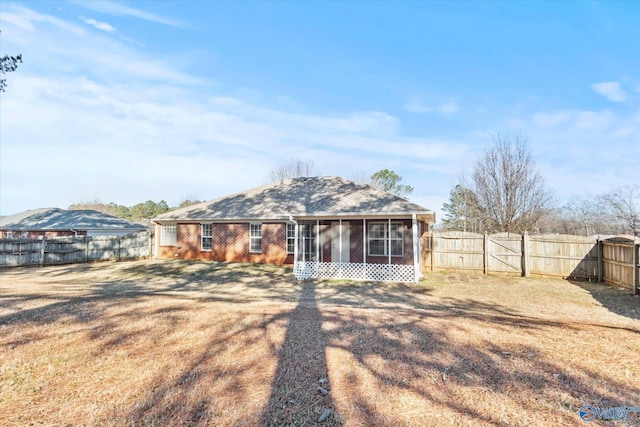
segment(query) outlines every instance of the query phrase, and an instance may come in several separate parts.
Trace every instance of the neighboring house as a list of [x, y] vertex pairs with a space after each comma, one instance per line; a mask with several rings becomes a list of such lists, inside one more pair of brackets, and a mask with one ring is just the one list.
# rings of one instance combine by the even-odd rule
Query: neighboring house
[[26, 211], [18, 214], [3, 217], [0, 220], [0, 238], [37, 238], [41, 236], [48, 238], [53, 237], [76, 236], [103, 236], [124, 235], [149, 229], [148, 227], [93, 210], [66, 210], [55, 208], [45, 208]]
[[421, 237], [435, 222], [434, 212], [370, 185], [357, 184], [339, 177], [314, 177], [289, 179], [214, 200], [171, 211], [154, 218], [156, 225], [156, 254], [161, 258], [173, 258], [282, 264], [294, 264], [294, 275], [300, 279], [316, 277], [395, 281], [418, 281], [421, 274]]

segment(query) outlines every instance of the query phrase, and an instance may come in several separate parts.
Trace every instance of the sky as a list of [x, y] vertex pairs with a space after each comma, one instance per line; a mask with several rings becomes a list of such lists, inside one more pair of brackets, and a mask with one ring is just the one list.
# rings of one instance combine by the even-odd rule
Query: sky
[[23, 55], [18, 71], [6, 74], [8, 87], [0, 96], [0, 216], [43, 207], [62, 207], [93, 200], [131, 205], [148, 200], [164, 200], [174, 206], [187, 199], [209, 200], [268, 183], [270, 169], [295, 157], [313, 163], [318, 173], [352, 179], [390, 168], [414, 188], [410, 200], [436, 212], [439, 222], [452, 187], [470, 176], [474, 164], [498, 137], [524, 137], [538, 169], [560, 205], [576, 197], [588, 197], [640, 182], [640, 1], [573, 1], [569, 2], [431, 1], [174, 1], [69, 1], [15, 2], [4, 0], [0, 3], [0, 54]]

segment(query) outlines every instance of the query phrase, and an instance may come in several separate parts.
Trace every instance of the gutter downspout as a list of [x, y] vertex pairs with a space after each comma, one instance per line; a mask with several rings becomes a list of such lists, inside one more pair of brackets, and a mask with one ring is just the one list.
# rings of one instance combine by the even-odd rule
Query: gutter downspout
[[289, 221], [295, 225], [294, 232], [294, 260], [293, 273], [294, 277], [298, 278], [297, 275], [298, 253], [298, 232], [299, 226], [298, 222], [294, 219], [292, 215], [289, 215]]

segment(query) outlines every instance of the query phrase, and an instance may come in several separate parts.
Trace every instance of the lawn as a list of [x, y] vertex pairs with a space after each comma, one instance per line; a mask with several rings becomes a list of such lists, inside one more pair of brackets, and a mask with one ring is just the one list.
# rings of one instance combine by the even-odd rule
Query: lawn
[[[584, 425], [577, 412], [584, 406], [640, 406], [640, 300], [620, 290], [600, 284], [529, 278], [489, 277], [452, 273], [429, 273], [420, 284], [390, 284], [337, 281], [295, 281], [287, 269], [274, 266], [175, 261], [106, 263], [0, 270], [0, 425], [192, 426], [317, 425], [335, 426]], [[628, 425], [640, 425], [640, 414], [630, 414]]]

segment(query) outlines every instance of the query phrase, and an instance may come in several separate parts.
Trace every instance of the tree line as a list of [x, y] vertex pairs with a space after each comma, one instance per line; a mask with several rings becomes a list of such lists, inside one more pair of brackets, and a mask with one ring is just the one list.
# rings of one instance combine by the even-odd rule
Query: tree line
[[623, 234], [640, 236], [640, 186], [636, 184], [619, 188], [594, 197], [580, 196], [563, 205], [559, 205], [537, 169], [523, 137], [516, 138], [496, 137], [493, 145], [485, 151], [475, 163], [469, 179], [463, 176], [450, 192], [449, 201], [443, 204], [444, 217], [442, 223], [443, 229], [485, 233], [505, 232], [524, 233], [558, 233], [583, 235], [606, 234]]
[[[516, 233], [558, 233], [580, 235], [609, 234], [623, 234], [640, 236], [640, 185], [636, 184], [619, 188], [596, 196], [579, 196], [560, 206], [538, 170], [534, 160], [527, 147], [527, 140], [518, 135], [514, 138], [497, 136], [491, 147], [487, 148], [477, 160], [469, 176], [463, 176], [450, 192], [449, 200], [443, 204], [444, 217], [438, 227], [443, 229], [483, 233], [509, 232]], [[163, 200], [156, 202], [150, 200], [130, 206], [95, 201], [72, 204], [69, 209], [92, 209], [130, 220], [138, 221], [151, 218], [174, 209], [185, 207], [201, 201], [187, 197], [177, 206], [171, 207]], [[382, 169], [370, 175], [355, 172], [353, 180], [362, 184], [372, 185], [403, 198], [408, 197], [413, 191], [413, 187], [402, 182], [403, 178], [392, 170]], [[273, 166], [268, 179], [274, 183], [285, 179], [322, 175], [312, 162], [296, 158]]]
[[133, 221], [140, 221], [149, 219], [169, 211], [180, 208], [192, 205], [201, 201], [189, 198], [185, 198], [178, 206], [170, 207], [164, 199], [158, 202], [149, 200], [129, 206], [118, 204], [114, 202], [104, 203], [99, 200], [87, 201], [75, 203], [69, 206], [69, 210], [95, 210], [106, 214]]

